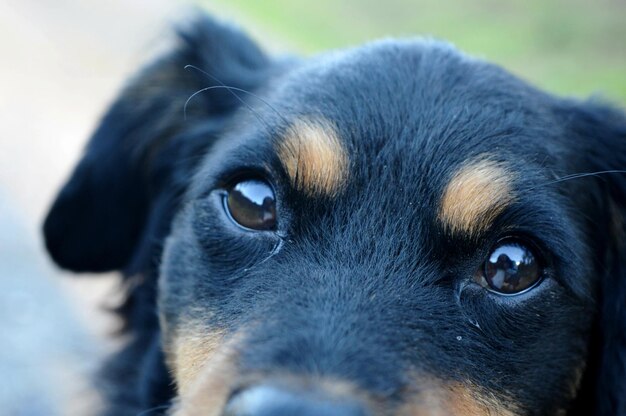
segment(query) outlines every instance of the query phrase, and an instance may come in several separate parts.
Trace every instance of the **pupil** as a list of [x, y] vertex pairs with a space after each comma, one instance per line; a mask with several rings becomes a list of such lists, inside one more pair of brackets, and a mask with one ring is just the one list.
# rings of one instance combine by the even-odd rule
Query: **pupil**
[[528, 288], [539, 279], [539, 268], [531, 251], [521, 245], [515, 244], [506, 244], [501, 246], [494, 250], [486, 264], [485, 275], [490, 286], [499, 291], [505, 293], [516, 293]]

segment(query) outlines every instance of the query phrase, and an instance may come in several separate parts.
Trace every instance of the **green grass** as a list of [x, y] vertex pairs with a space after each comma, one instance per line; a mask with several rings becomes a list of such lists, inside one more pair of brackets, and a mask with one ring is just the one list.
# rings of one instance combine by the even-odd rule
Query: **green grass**
[[560, 94], [583, 97], [596, 93], [622, 105], [626, 104], [626, 2], [619, 0], [529, 0], [514, 2], [495, 0], [463, 1], [441, 0], [339, 0], [213, 0], [212, 10], [219, 10], [220, 4], [246, 19], [299, 53], [312, 53], [328, 49], [360, 44], [365, 41], [387, 36], [404, 36], [429, 35], [450, 41], [466, 52], [498, 63], [518, 75], [545, 89]]

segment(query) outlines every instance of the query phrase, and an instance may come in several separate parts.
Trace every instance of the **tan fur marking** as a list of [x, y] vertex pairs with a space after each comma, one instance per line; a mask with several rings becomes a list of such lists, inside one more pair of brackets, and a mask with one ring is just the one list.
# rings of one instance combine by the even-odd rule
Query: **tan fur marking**
[[585, 371], [587, 367], [587, 361], [582, 361], [574, 370], [569, 384], [570, 396], [572, 399], [576, 397], [580, 388]]
[[326, 195], [333, 196], [346, 184], [348, 176], [348, 159], [346, 151], [341, 142], [334, 127], [328, 121], [312, 120], [299, 120], [289, 127], [277, 145], [277, 153], [295, 188], [311, 195]]
[[500, 163], [492, 161], [486, 157], [463, 166], [451, 179], [444, 192], [439, 213], [439, 219], [451, 232], [456, 234], [461, 232], [472, 235], [485, 231], [505, 208], [516, 199], [512, 189], [512, 174]]
[[[450, 386], [447, 392], [446, 397], [448, 404], [448, 410], [447, 414], [452, 414], [462, 416], [480, 415], [499, 416], [513, 416], [518, 413], [504, 407], [503, 402], [496, 398], [493, 394], [485, 394], [474, 387], [470, 385], [457, 384]], [[515, 403], [511, 400], [506, 400], [508, 405]]]
[[194, 383], [205, 363], [213, 357], [224, 341], [224, 337], [222, 331], [208, 330], [202, 330], [199, 328], [191, 327], [179, 331], [179, 335], [174, 339], [169, 360], [170, 366], [173, 371], [179, 393], [186, 392], [190, 385]]
[[[176, 401], [172, 412], [172, 416], [194, 416], [198, 415], [209, 416], [216, 416], [220, 415], [235, 384], [238, 377], [236, 362], [237, 350], [236, 346], [241, 342], [242, 335], [236, 334], [227, 341], [218, 346], [210, 343], [208, 354], [202, 358], [196, 355], [196, 364], [192, 363], [186, 368], [190, 371], [184, 375], [186, 381], [179, 385], [179, 395]], [[201, 353], [203, 348], [195, 350], [192, 342], [190, 351], [193, 355], [196, 351]]]
[[273, 373], [268, 378], [261, 375], [252, 376], [258, 378], [257, 383], [266, 381], [278, 386], [283, 386], [287, 389], [297, 392], [315, 391], [320, 392], [328, 399], [340, 401], [346, 399], [358, 402], [368, 409], [373, 414], [383, 414], [382, 400], [374, 396], [369, 392], [361, 389], [353, 383], [348, 381], [327, 376], [313, 375], [300, 376], [288, 373]]
[[484, 393], [478, 388], [469, 383], [460, 383], [448, 384], [438, 381], [430, 381], [425, 383], [421, 380], [419, 390], [415, 396], [399, 409], [396, 416], [446, 416], [450, 415], [465, 416], [514, 416], [519, 413], [512, 407], [513, 401], [507, 400], [508, 408], [493, 395]]

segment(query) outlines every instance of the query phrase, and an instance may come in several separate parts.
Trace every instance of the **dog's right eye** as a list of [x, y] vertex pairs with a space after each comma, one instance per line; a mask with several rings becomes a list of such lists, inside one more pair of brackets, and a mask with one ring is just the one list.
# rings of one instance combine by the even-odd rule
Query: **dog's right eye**
[[529, 245], [518, 239], [509, 238], [502, 241], [493, 248], [488, 258], [483, 264], [483, 268], [479, 272], [475, 278], [478, 283], [492, 291], [502, 295], [514, 295], [530, 289], [538, 284], [541, 280], [544, 274], [541, 260], [536, 251]]
[[246, 179], [238, 182], [228, 190], [224, 200], [225, 210], [236, 224], [246, 229], [259, 231], [276, 230], [276, 204], [274, 191], [268, 183], [262, 180], [256, 179]]

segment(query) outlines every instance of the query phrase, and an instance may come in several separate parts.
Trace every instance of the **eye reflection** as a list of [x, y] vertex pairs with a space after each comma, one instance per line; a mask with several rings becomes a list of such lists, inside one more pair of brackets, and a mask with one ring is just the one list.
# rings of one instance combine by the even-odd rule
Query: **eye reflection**
[[502, 242], [492, 250], [487, 260], [483, 265], [483, 269], [479, 281], [480, 284], [496, 292], [503, 294], [516, 294], [526, 290], [534, 286], [540, 279], [542, 275], [542, 269], [536, 256], [530, 248], [523, 243], [514, 239], [510, 239]]
[[274, 193], [270, 185], [264, 181], [255, 179], [241, 181], [235, 184], [228, 192], [225, 203], [225, 208], [234, 222], [243, 227], [248, 229], [260, 231], [267, 230], [274, 230], [276, 226], [276, 206]]

